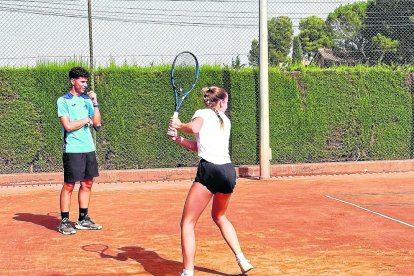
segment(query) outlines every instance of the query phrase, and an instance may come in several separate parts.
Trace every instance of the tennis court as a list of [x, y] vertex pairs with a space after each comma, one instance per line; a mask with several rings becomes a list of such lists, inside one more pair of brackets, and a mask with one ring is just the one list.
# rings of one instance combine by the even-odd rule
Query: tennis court
[[[386, 173], [320, 176], [276, 177], [269, 180], [260, 180], [240, 178], [228, 214], [238, 233], [243, 249], [255, 268], [249, 275], [414, 275], [414, 214], [414, 172]], [[60, 185], [26, 186], [10, 186], [1, 188], [0, 199], [1, 208], [0, 219], [2, 225], [0, 265], [1, 275], [177, 275], [181, 268], [179, 225], [182, 207], [191, 180], [178, 181], [100, 184], [95, 184], [90, 209], [92, 218], [105, 227], [100, 232], [80, 231], [74, 236], [64, 236], [57, 232], [59, 209], [58, 200]], [[238, 275], [239, 271], [232, 255], [206, 210], [197, 226], [198, 244], [196, 259], [196, 275]], [[76, 220], [78, 212], [75, 194], [72, 203], [71, 220]]]

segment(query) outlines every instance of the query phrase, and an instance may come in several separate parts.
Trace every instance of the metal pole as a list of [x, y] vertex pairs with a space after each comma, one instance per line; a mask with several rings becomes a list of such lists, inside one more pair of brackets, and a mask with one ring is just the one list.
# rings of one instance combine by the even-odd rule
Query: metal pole
[[[91, 0], [88, 0], [88, 15], [89, 35], [89, 49], [90, 55], [89, 59], [90, 63], [90, 83], [91, 91], [95, 91], [94, 82], [94, 64], [93, 45], [92, 26], [92, 7]], [[92, 130], [92, 135], [95, 146], [97, 149], [96, 136], [96, 132]]]
[[260, 0], [259, 3], [259, 53], [260, 95], [260, 155], [259, 159], [260, 165], [260, 178], [263, 179], [270, 178], [270, 168], [271, 152], [269, 138], [269, 95], [268, 72], [268, 30], [267, 7], [267, 0]]
[[89, 49], [90, 55], [89, 59], [90, 63], [90, 82], [91, 90], [94, 90], [94, 76], [93, 72], [94, 68], [94, 64], [93, 45], [92, 26], [92, 9], [91, 0], [88, 0], [88, 14], [89, 34]]

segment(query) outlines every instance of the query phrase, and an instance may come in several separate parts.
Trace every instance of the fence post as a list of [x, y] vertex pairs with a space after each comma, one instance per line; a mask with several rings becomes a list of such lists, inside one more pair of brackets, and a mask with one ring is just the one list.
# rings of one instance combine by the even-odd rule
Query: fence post
[[268, 45], [267, 0], [259, 0], [259, 55], [260, 95], [260, 155], [259, 159], [260, 165], [260, 178], [263, 179], [270, 178], [270, 166], [271, 152], [269, 140], [269, 96], [268, 73]]
[[92, 9], [91, 0], [88, 0], [88, 15], [89, 35], [89, 52], [90, 56], [89, 56], [91, 76], [90, 75], [90, 80], [91, 90], [94, 90], [94, 72], [93, 74], [94, 64], [93, 45], [92, 25]]
[[[90, 86], [92, 91], [96, 90], [95, 89], [94, 82], [94, 62], [93, 47], [93, 43], [92, 24], [92, 5], [91, 1], [93, 0], [88, 0], [88, 16], [89, 36], [89, 54], [90, 54], [89, 58], [90, 64], [89, 63], [90, 69]], [[96, 137], [96, 133], [95, 131], [91, 129], [92, 131], [92, 135], [95, 146], [97, 149]]]

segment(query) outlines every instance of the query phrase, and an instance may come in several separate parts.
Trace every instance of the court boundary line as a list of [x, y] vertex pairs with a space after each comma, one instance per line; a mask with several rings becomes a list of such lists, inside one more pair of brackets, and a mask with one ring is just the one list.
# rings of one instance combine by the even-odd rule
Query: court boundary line
[[339, 194], [335, 194], [335, 196], [341, 196], [345, 197], [350, 196], [375, 196], [380, 195], [378, 196], [387, 195], [409, 195], [414, 194], [414, 191], [406, 191], [404, 192], [391, 192], [373, 193], [349, 193]]
[[333, 196], [327, 195], [324, 196], [327, 197], [327, 198], [341, 202], [363, 210], [374, 214], [379, 216], [393, 221], [404, 225], [409, 227], [414, 228], [414, 225], [411, 224], [403, 221], [386, 215], [369, 209], [361, 206], [357, 204], [340, 199]]

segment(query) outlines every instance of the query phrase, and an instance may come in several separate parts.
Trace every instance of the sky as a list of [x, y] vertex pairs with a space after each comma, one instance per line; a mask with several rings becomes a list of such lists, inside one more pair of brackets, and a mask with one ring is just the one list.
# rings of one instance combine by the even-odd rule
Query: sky
[[[170, 64], [176, 54], [184, 50], [191, 51], [197, 56], [201, 64], [230, 64], [238, 55], [243, 63], [248, 63], [247, 57], [250, 49], [252, 40], [259, 37], [259, 0], [148, 0], [92, 0], [92, 27], [93, 47], [95, 66], [106, 66], [112, 63], [121, 64], [125, 63], [146, 66], [153, 64]], [[35, 65], [38, 61], [59, 61], [72, 59], [83, 60], [88, 63], [89, 55], [89, 37], [87, 0], [0, 0], [0, 27], [2, 40], [0, 42], [0, 66], [10, 65], [15, 66]], [[315, 15], [324, 19], [327, 15], [341, 5], [352, 3], [357, 0], [268, 0], [268, 19], [279, 16], [289, 16], [293, 22], [295, 34], [298, 33], [299, 19]]]

